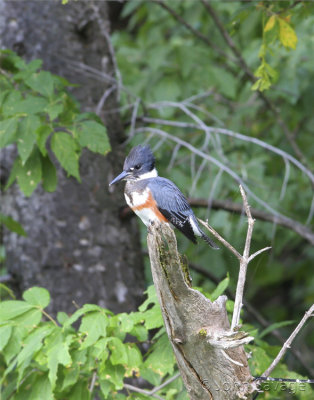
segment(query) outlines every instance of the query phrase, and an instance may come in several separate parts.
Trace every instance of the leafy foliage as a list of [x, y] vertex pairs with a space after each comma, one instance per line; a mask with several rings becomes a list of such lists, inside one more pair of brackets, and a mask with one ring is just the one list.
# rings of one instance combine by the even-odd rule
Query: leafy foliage
[[[110, 311], [95, 305], [86, 304], [71, 316], [59, 311], [56, 322], [45, 310], [50, 301], [49, 292], [44, 288], [33, 287], [23, 293], [23, 300], [9, 300], [0, 302], [0, 351], [1, 393], [2, 399], [20, 399], [23, 393], [23, 398], [35, 400], [44, 398], [55, 399], [71, 398], [84, 400], [96, 395], [100, 398], [127, 398], [116, 392], [122, 390], [125, 378], [142, 376], [146, 381], [157, 386], [164, 377], [174, 373], [175, 361], [170, 344], [165, 333], [156, 294], [151, 286], [147, 292], [148, 298], [140, 308], [141, 311], [114, 315]], [[152, 339], [153, 345], [145, 356], [141, 344], [147, 342], [151, 330], [158, 328], [158, 332]], [[173, 395], [183, 391], [182, 382], [171, 386]], [[97, 377], [92, 387], [93, 375]]]
[[[133, 399], [132, 391], [127, 395], [121, 394], [126, 378], [142, 378], [149, 384], [158, 387], [166, 377], [171, 377], [175, 372], [176, 366], [172, 349], [164, 329], [160, 310], [154, 287], [150, 286], [147, 291], [147, 298], [137, 312], [114, 314], [100, 306], [88, 304], [77, 310], [70, 316], [63, 312], [59, 312], [55, 321], [45, 310], [50, 304], [50, 293], [44, 288], [34, 287], [24, 292], [22, 300], [8, 300], [0, 302], [0, 342], [1, 400], [29, 399], [34, 400], [67, 398], [86, 400], [94, 398], [109, 399]], [[252, 352], [251, 367], [253, 374], [260, 375], [268, 366], [278, 349], [262, 341], [251, 325], [244, 328], [256, 337], [257, 346], [249, 345], [248, 350]], [[188, 400], [180, 378], [156, 392], [170, 399]], [[280, 364], [276, 371], [281, 376], [305, 379], [299, 375], [289, 372], [285, 364]], [[299, 399], [310, 399], [313, 393], [307, 386], [297, 393]], [[155, 332], [151, 341], [152, 345], [146, 352], [148, 339], [151, 335]], [[222, 280], [220, 292], [226, 287], [226, 280]], [[142, 393], [140, 398], [147, 399], [151, 397]], [[218, 293], [212, 293], [209, 297], [216, 297]], [[274, 390], [266, 385], [266, 390]]]
[[86, 146], [89, 150], [105, 155], [110, 149], [106, 129], [96, 115], [88, 114], [81, 114], [77, 103], [65, 89], [70, 85], [66, 80], [41, 69], [41, 60], [33, 60], [28, 64], [11, 51], [6, 50], [0, 52], [0, 65], [1, 69], [0, 82], [0, 149], [12, 144], [17, 146], [18, 155], [15, 160], [7, 186], [8, 187], [16, 180], [23, 193], [27, 196], [31, 195], [41, 181], [45, 191], [53, 192], [57, 185], [57, 176], [51, 153], [48, 150], [50, 141], [52, 152], [68, 175], [80, 180], [79, 167], [79, 160], [82, 149]]

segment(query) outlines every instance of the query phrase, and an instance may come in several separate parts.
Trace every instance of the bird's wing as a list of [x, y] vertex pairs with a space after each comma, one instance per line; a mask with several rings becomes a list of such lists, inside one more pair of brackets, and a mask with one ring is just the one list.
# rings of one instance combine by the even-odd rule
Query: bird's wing
[[195, 244], [197, 241], [193, 229], [190, 222], [190, 217], [193, 213], [191, 207], [182, 193], [173, 182], [165, 178], [158, 177], [158, 178], [151, 179], [148, 185], [150, 190], [152, 191], [153, 196], [157, 203], [158, 208], [163, 215], [178, 229], [189, 239]]

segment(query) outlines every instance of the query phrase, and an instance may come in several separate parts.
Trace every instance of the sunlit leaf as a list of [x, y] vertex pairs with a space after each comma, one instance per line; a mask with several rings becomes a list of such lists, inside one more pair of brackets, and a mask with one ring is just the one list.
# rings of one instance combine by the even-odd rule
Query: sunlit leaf
[[284, 20], [285, 19], [280, 18], [279, 21], [279, 25], [280, 29], [279, 32], [279, 36], [280, 40], [283, 45], [283, 46], [293, 48], [291, 49], [296, 49], [297, 41], [298, 41], [297, 36], [294, 30], [289, 23]]

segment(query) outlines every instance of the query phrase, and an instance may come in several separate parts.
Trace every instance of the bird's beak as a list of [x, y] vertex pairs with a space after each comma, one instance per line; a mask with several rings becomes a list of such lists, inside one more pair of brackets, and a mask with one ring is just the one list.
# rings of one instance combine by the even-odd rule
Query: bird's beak
[[121, 173], [115, 178], [110, 182], [109, 186], [110, 186], [117, 183], [118, 182], [124, 179], [129, 174], [125, 171], [124, 171]]

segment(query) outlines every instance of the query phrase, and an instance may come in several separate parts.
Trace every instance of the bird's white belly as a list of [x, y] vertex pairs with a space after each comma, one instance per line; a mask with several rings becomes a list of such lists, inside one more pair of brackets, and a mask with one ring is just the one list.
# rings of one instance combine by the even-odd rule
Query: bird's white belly
[[140, 193], [135, 193], [137, 192], [132, 193], [132, 196], [128, 196], [128, 194], [124, 193], [126, 201], [126, 202], [130, 208], [132, 208], [135, 213], [142, 221], [147, 227], [156, 221], [160, 221], [159, 219], [152, 208], [148, 207], [144, 207], [139, 209], [135, 209], [136, 207], [140, 207], [144, 205], [148, 200], [149, 198], [149, 194], [148, 190], [144, 190], [144, 191]]
[[144, 209], [134, 211], [136, 214], [148, 228], [151, 224], [159, 220], [154, 212], [149, 208], [142, 208]]

